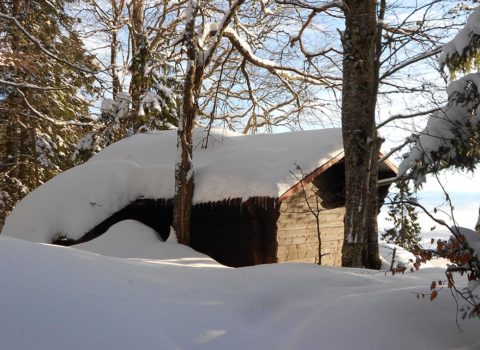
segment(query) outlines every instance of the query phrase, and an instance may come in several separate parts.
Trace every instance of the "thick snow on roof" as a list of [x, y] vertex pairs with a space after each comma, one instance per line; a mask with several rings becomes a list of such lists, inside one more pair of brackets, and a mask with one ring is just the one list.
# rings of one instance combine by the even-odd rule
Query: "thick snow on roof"
[[[25, 197], [7, 219], [2, 233], [33, 241], [49, 242], [58, 235], [65, 235], [73, 239], [78, 239], [91, 228], [138, 198], [174, 198], [174, 170], [177, 153], [176, 146], [176, 131], [161, 132], [135, 135], [112, 145], [84, 164], [69, 170], [52, 179]], [[206, 132], [198, 129], [194, 137], [194, 164], [195, 184], [194, 203], [211, 202], [232, 198], [246, 199], [256, 196], [278, 197], [296, 183], [302, 172], [306, 175], [343, 152], [341, 129], [327, 129], [276, 134], [244, 135], [218, 129], [212, 130], [208, 139], [208, 148], [201, 148], [206, 140]]]

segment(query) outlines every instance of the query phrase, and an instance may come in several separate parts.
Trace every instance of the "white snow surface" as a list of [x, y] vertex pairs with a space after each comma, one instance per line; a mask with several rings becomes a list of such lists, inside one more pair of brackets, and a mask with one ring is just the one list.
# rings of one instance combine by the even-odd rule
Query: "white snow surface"
[[477, 231], [473, 230], [467, 228], [459, 227], [459, 231], [465, 238], [469, 245], [474, 251], [474, 255], [477, 255], [477, 257], [480, 257], [480, 235]]
[[176, 239], [169, 239], [163, 243], [155, 230], [135, 220], [124, 220], [112, 226], [102, 235], [90, 241], [76, 245], [74, 248], [87, 251], [105, 256], [134, 259], [138, 259], [146, 261], [161, 259], [165, 263], [197, 267], [203, 267], [208, 266], [212, 267], [227, 268], [218, 263], [213, 259], [186, 246], [178, 244]]
[[[69, 170], [52, 179], [29, 194], [20, 202], [6, 221], [2, 233], [28, 240], [48, 243], [61, 234], [76, 240], [99, 223], [138, 198], [174, 198], [174, 171], [176, 159], [176, 130], [159, 132], [135, 135], [111, 145], [84, 164]], [[197, 129], [194, 138], [194, 153], [193, 157], [195, 180], [194, 203], [213, 202], [231, 198], [270, 197], [279, 197], [298, 181], [291, 172], [299, 178], [310, 173], [334, 157], [343, 155], [341, 129], [327, 129], [277, 134], [245, 135], [214, 128], [209, 137], [208, 148], [201, 148], [206, 136], [204, 129]]]
[[[215, 264], [191, 265], [181, 262], [197, 253], [181, 245], [157, 242], [167, 257], [158, 256], [141, 259], [143, 254], [148, 254], [152, 232], [132, 222], [123, 222], [107, 234], [111, 253], [122, 251], [124, 243], [134, 252], [135, 259], [104, 256], [76, 249], [29, 242], [0, 235], [0, 275], [2, 279], [0, 331], [1, 348], [18, 350], [41, 349], [57, 350], [96, 349], [228, 350], [259, 349], [265, 350], [320, 349], [340, 350], [411, 349], [479, 349], [478, 320], [460, 321], [460, 333], [455, 322], [455, 302], [447, 289], [440, 290], [437, 298], [432, 303], [428, 297], [431, 281], [444, 280], [443, 269], [423, 269], [418, 272], [392, 276], [381, 272], [359, 269], [328, 268], [310, 264], [275, 264], [235, 269]], [[101, 250], [105, 242], [93, 240], [88, 249]], [[136, 247], [124, 240], [127, 234], [135, 234]], [[417, 293], [427, 295], [417, 299]]]
[[[393, 244], [388, 243], [381, 241], [383, 242], [379, 242], [379, 251], [382, 264], [381, 270], [389, 270], [391, 265], [392, 259], [394, 260], [393, 268], [403, 266], [409, 269], [413, 267], [413, 263], [416, 259], [415, 255], [401, 247]], [[422, 264], [419, 268], [432, 268], [434, 267], [447, 268], [448, 260], [441, 258], [432, 258], [432, 260]], [[395, 259], [393, 256], [393, 252], [395, 248]]]

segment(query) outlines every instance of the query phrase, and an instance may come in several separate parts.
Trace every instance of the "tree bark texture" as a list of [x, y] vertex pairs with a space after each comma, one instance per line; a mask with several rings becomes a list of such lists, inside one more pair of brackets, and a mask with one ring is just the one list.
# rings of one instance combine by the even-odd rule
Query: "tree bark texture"
[[174, 213], [173, 222], [175, 231], [177, 235], [178, 242], [186, 245], [190, 245], [190, 217], [192, 205], [194, 186], [194, 176], [192, 160], [193, 150], [193, 133], [195, 116], [198, 108], [195, 96], [194, 82], [195, 72], [195, 62], [191, 61], [188, 68], [184, 89], [184, 99], [177, 134], [177, 149], [179, 158], [176, 165], [175, 172], [175, 182], [176, 188], [174, 200]]
[[125, 0], [111, 0], [111, 4], [113, 12], [112, 25], [110, 48], [110, 60], [112, 79], [112, 93], [114, 101], [117, 97], [118, 93], [122, 91], [122, 86], [118, 75], [117, 68], [117, 58], [119, 46], [118, 32], [118, 28], [122, 24], [120, 24], [125, 4]]
[[190, 241], [190, 217], [192, 205], [194, 185], [194, 176], [192, 160], [193, 134], [194, 122], [198, 107], [198, 97], [196, 80], [200, 67], [197, 67], [197, 49], [195, 43], [195, 19], [198, 12], [198, 6], [191, 5], [192, 9], [191, 17], [185, 28], [185, 42], [187, 53], [188, 63], [183, 92], [183, 104], [179, 120], [179, 127], [177, 133], [177, 145], [178, 157], [175, 172], [175, 195], [174, 200], [173, 223], [177, 238], [179, 243], [189, 245]]
[[190, 1], [190, 7], [189, 19], [185, 27], [184, 41], [188, 61], [183, 93], [183, 104], [179, 120], [179, 127], [177, 133], [177, 149], [179, 153], [175, 171], [175, 189], [173, 221], [179, 244], [190, 245], [190, 217], [192, 205], [194, 185], [194, 171], [192, 161], [192, 152], [194, 123], [198, 108], [198, 101], [204, 77], [205, 68], [209, 65], [219, 44], [226, 27], [230, 22], [235, 12], [245, 0], [238, 0], [233, 2], [221, 22], [223, 26], [219, 28], [206, 49], [201, 50], [197, 45], [195, 34], [195, 22], [199, 9], [197, 1]]
[[345, 238], [342, 253], [342, 266], [357, 267], [378, 268], [379, 259], [378, 255], [377, 228], [378, 199], [377, 192], [378, 160], [379, 141], [376, 135], [375, 122], [375, 111], [377, 86], [375, 69], [376, 33], [377, 33], [375, 0], [345, 0], [346, 27], [343, 39], [344, 56], [343, 61], [342, 127], [345, 156], [346, 203], [345, 224]]
[[131, 20], [130, 34], [132, 49], [132, 63], [130, 68], [132, 76], [130, 86], [130, 94], [132, 99], [133, 115], [132, 113], [134, 131], [143, 123], [139, 119], [138, 114], [140, 107], [141, 97], [145, 92], [147, 88], [147, 77], [145, 73], [150, 54], [146, 35], [144, 32], [144, 8], [145, 10], [144, 0], [133, 0], [131, 4], [130, 14]]

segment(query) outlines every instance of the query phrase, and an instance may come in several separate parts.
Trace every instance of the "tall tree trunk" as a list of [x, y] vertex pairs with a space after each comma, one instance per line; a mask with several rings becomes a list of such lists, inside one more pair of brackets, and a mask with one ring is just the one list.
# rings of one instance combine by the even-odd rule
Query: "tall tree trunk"
[[110, 60], [112, 79], [112, 91], [113, 99], [115, 100], [118, 94], [122, 89], [121, 83], [118, 75], [117, 68], [117, 58], [119, 46], [118, 34], [118, 30], [121, 25], [122, 13], [124, 9], [125, 4], [125, 0], [111, 0], [111, 6], [113, 11], [112, 26], [110, 48]]
[[479, 213], [476, 225], [475, 224], [475, 229], [479, 234], [480, 232], [480, 207], [479, 209]]
[[130, 94], [132, 99], [133, 113], [133, 126], [136, 131], [143, 121], [137, 119], [140, 106], [141, 95], [144, 94], [147, 88], [147, 81], [145, 72], [149, 57], [149, 51], [146, 34], [144, 32], [144, 0], [133, 0], [131, 4], [130, 14], [131, 20], [130, 35], [131, 39], [132, 59], [132, 63], [130, 68], [132, 76], [130, 86]]
[[370, 156], [369, 181], [368, 205], [366, 209], [366, 214], [367, 220], [366, 224], [367, 242], [367, 253], [363, 266], [373, 269], [380, 269], [381, 265], [378, 242], [378, 223], [377, 218], [379, 213], [378, 190], [378, 155], [382, 141], [377, 135], [375, 130], [372, 135], [371, 153]]
[[112, 78], [112, 95], [114, 100], [118, 99], [117, 98], [118, 93], [121, 91], [120, 86], [120, 82], [117, 71], [117, 62], [116, 64], [118, 46], [117, 31], [118, 30], [114, 30], [111, 35], [110, 51], [110, 59], [111, 57], [110, 63]]
[[175, 172], [176, 187], [175, 188], [173, 225], [177, 235], [178, 242], [186, 245], [190, 245], [190, 218], [192, 205], [194, 185], [194, 176], [192, 160], [193, 124], [196, 112], [196, 107], [190, 103], [184, 103], [182, 115], [179, 121], [179, 128], [177, 132], [177, 148], [179, 153], [180, 159], [176, 165]]
[[177, 161], [175, 172], [175, 190], [173, 220], [174, 227], [179, 244], [190, 245], [190, 217], [192, 205], [194, 184], [194, 174], [192, 160], [192, 151], [194, 122], [198, 107], [197, 103], [199, 86], [201, 86], [201, 76], [199, 77], [200, 83], [198, 87], [196, 83], [198, 74], [203, 74], [203, 70], [197, 67], [197, 49], [195, 43], [195, 19], [199, 8], [192, 3], [190, 18], [186, 24], [185, 33], [185, 43], [187, 51], [188, 64], [183, 91], [183, 102], [182, 109], [179, 120], [179, 127], [177, 133], [177, 147], [179, 158]]
[[344, 51], [343, 66], [342, 124], [345, 155], [346, 199], [345, 228], [345, 238], [342, 253], [342, 266], [378, 268], [378, 244], [375, 238], [377, 234], [376, 219], [378, 203], [377, 190], [378, 146], [379, 142], [375, 131], [376, 79], [375, 67], [376, 35], [377, 30], [375, 0], [345, 0], [346, 27], [343, 39], [343, 47]]
[[[192, 148], [194, 123], [196, 115], [198, 111], [198, 101], [204, 77], [205, 68], [210, 64], [214, 53], [218, 47], [222, 34], [229, 23], [235, 12], [245, 0], [238, 0], [232, 3], [230, 8], [220, 22], [222, 25], [218, 28], [215, 36], [213, 37], [208, 49], [204, 49], [200, 53], [195, 32], [195, 22], [199, 9], [199, 4], [194, 0], [190, 0], [190, 8], [187, 15], [188, 20], [185, 26], [184, 43], [188, 60], [183, 93], [183, 105], [179, 120], [179, 127], [177, 133], [177, 147], [179, 154], [179, 158], [176, 165], [175, 174], [174, 223], [174, 228], [176, 232], [179, 243], [188, 245], [190, 242], [190, 216], [192, 205], [194, 182], [194, 174], [192, 160]], [[199, 55], [203, 56], [199, 60]]]
[[[376, 269], [380, 269], [381, 265], [378, 242], [378, 223], [377, 219], [380, 209], [379, 205], [378, 186], [378, 168], [379, 170], [378, 155], [383, 140], [379, 137], [376, 131], [376, 125], [374, 125], [374, 129], [372, 133], [372, 138], [373, 142], [372, 147], [370, 175], [370, 205], [368, 214], [368, 239], [367, 237], [368, 247], [367, 262], [365, 266]], [[376, 25], [375, 49], [374, 68], [374, 82], [373, 98], [370, 102], [373, 106], [374, 111], [379, 88], [380, 81], [379, 79], [380, 73], [382, 46], [382, 26]], [[386, 0], [380, 0], [378, 4], [378, 21], [383, 21], [385, 16], [386, 6]]]

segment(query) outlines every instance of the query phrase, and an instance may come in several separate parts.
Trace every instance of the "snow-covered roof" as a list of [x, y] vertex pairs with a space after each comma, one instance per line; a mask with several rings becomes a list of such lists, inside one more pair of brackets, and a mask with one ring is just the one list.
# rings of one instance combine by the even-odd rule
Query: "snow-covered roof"
[[[111, 145], [84, 164], [71, 169], [55, 177], [26, 196], [7, 219], [2, 233], [34, 241], [49, 242], [61, 233], [73, 239], [78, 239], [91, 228], [138, 198], [174, 198], [174, 170], [176, 158], [176, 130], [135, 135]], [[206, 140], [206, 131], [199, 129], [194, 134], [194, 178], [195, 184], [194, 203], [221, 201], [232, 198], [279, 197], [295, 185], [302, 176], [309, 174], [334, 158], [342, 159], [343, 155], [341, 129], [329, 129], [273, 134], [245, 135], [214, 128], [208, 136], [208, 148], [202, 148]]]

